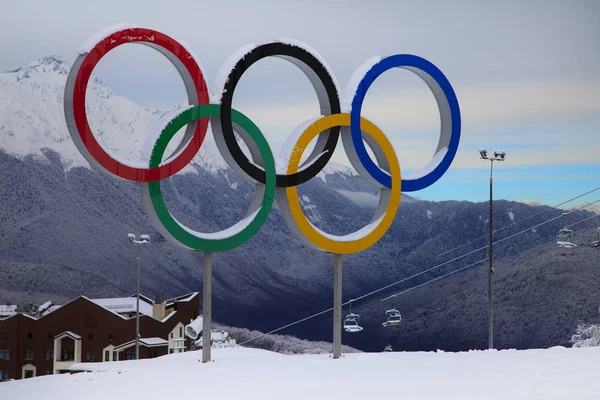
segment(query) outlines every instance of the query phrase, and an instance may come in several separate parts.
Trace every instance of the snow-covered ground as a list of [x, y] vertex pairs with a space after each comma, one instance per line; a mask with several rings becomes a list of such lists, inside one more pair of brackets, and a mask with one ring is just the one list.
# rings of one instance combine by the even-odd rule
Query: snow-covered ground
[[205, 364], [198, 361], [200, 352], [191, 352], [166, 356], [151, 360], [92, 364], [97, 372], [45, 376], [0, 384], [0, 400], [57, 399], [69, 400], [128, 399], [208, 398], [213, 399], [368, 399], [387, 397], [410, 399], [579, 399], [600, 399], [600, 348], [566, 348], [558, 347], [542, 350], [477, 351], [458, 353], [430, 352], [398, 353], [349, 353], [339, 360], [333, 360], [327, 355], [283, 355], [262, 350], [236, 347], [213, 349], [214, 362]]

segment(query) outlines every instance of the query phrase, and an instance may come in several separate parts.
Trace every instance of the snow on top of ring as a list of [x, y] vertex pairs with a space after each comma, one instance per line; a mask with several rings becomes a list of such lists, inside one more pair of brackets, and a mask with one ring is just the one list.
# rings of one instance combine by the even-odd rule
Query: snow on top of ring
[[373, 56], [355, 70], [344, 90], [343, 96], [341, 102], [342, 113], [350, 113], [353, 99], [360, 83], [364, 77], [372, 67], [381, 61], [381, 56]]
[[108, 26], [102, 30], [93, 35], [81, 46], [77, 50], [77, 54], [84, 55], [90, 52], [97, 44], [101, 42], [108, 37], [117, 32], [129, 29], [139, 28], [139, 26], [126, 23], [121, 23]]
[[207, 89], [209, 89], [208, 81], [206, 76], [205, 75], [205, 70], [200, 60], [191, 48], [191, 47], [187, 45], [187, 43], [171, 36], [174, 40], [180, 44], [188, 53], [190, 57], [188, 58], [192, 58], [202, 73], [207, 86]]
[[[194, 107], [194, 105], [188, 105], [178, 109], [172, 110], [159, 119], [151, 128], [144, 142], [141, 152], [141, 158], [142, 160], [137, 168], [149, 168], [149, 162], [155, 145], [163, 130], [170, 122], [189, 109]], [[178, 153], [168, 157], [168, 159], [160, 162], [159, 166], [161, 166], [169, 161], [169, 160], [178, 155], [186, 148], [184, 146]], [[127, 163], [121, 162], [127, 165], [132, 166]]]
[[255, 48], [258, 46], [252, 42], [241, 47], [229, 56], [229, 57], [221, 67], [216, 77], [215, 84], [215, 91], [210, 94], [210, 104], [220, 104], [222, 95], [230, 74], [236, 64]]
[[335, 86], [337, 92], [339, 97], [341, 95], [340, 88], [339, 84], [335, 75], [334, 74], [332, 69], [329, 65], [325, 60], [323, 56], [313, 48], [302, 42], [294, 39], [284, 38], [278, 38], [274, 40], [277, 42], [287, 44], [298, 47], [308, 52], [314, 56], [324, 67], [332, 79]]

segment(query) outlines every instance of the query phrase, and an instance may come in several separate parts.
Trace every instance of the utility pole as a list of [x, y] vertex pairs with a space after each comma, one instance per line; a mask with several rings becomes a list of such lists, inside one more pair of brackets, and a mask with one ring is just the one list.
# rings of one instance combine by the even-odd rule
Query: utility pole
[[489, 190], [490, 194], [489, 205], [489, 258], [488, 281], [488, 341], [489, 349], [494, 349], [493, 340], [493, 272], [494, 274], [493, 265], [493, 161], [504, 161], [506, 153], [501, 151], [495, 151], [493, 156], [488, 156], [487, 149], [480, 149], [479, 152], [482, 159], [490, 161], [490, 185]]
[[[139, 317], [140, 286], [140, 256], [138, 252], [137, 261], [137, 273], [136, 296], [136, 322], [135, 345], [135, 354], [136, 360], [139, 360], [139, 340], [140, 336]], [[146, 234], [140, 235], [140, 240], [136, 240], [136, 236], [129, 232], [128, 237], [131, 242], [135, 244], [150, 244], [150, 236]]]

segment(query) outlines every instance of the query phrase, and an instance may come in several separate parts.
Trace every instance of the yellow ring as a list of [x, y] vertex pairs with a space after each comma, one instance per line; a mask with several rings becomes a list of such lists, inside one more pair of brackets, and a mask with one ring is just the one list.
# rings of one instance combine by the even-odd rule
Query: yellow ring
[[[362, 251], [376, 243], [386, 232], [394, 220], [400, 200], [401, 192], [401, 177], [400, 168], [396, 154], [390, 142], [381, 130], [371, 122], [361, 117], [361, 130], [370, 136], [379, 144], [389, 163], [392, 186], [381, 190], [390, 190], [390, 199], [386, 211], [378, 221], [373, 221], [368, 225], [356, 232], [342, 236], [329, 235], [323, 232], [310, 223], [302, 211], [298, 197], [297, 188], [294, 186], [286, 188], [286, 192], [290, 213], [300, 232], [315, 246], [324, 251], [336, 254], [349, 254]], [[350, 126], [350, 114], [335, 114], [323, 117], [312, 123], [300, 136], [290, 156], [287, 172], [288, 176], [297, 172], [303, 152], [312, 140], [325, 130], [338, 126]], [[364, 230], [368, 232], [365, 236], [357, 238], [355, 236]]]

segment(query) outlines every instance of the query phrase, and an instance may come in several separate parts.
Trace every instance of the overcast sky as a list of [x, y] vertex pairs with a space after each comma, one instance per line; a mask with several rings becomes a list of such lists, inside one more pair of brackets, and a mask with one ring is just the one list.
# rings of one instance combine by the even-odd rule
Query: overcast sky
[[[463, 133], [459, 153], [449, 173], [436, 186], [414, 194], [425, 199], [465, 199], [478, 201], [487, 199], [487, 164], [477, 158], [477, 147], [507, 150], [507, 161], [497, 169], [497, 197], [521, 201], [531, 199], [553, 204], [600, 185], [600, 1], [343, 1], [339, 0], [249, 1], [102, 1], [97, 2], [71, 1], [14, 1], [0, 14], [0, 70], [11, 70], [45, 55], [58, 54], [72, 63], [76, 50], [89, 37], [109, 25], [126, 22], [158, 30], [188, 44], [202, 62], [210, 88], [220, 67], [230, 54], [247, 43], [263, 43], [275, 38], [286, 37], [304, 41], [323, 55], [343, 88], [356, 68], [372, 56], [411, 53], [427, 58], [441, 69], [455, 88], [462, 111]], [[425, 166], [436, 146], [439, 118], [433, 97], [416, 76], [405, 70], [389, 71], [373, 84], [362, 114], [376, 123], [393, 142], [404, 171]], [[316, 98], [306, 78], [292, 65], [278, 58], [257, 63], [245, 74], [236, 92], [233, 106], [251, 117], [268, 137], [275, 153], [290, 131], [306, 119], [319, 115]], [[163, 57], [149, 48], [134, 45], [120, 47], [105, 57], [96, 69], [96, 75], [120, 94], [144, 106], [168, 108], [185, 99], [183, 87], [173, 67]], [[341, 148], [334, 157], [344, 163]]]

